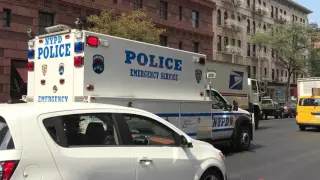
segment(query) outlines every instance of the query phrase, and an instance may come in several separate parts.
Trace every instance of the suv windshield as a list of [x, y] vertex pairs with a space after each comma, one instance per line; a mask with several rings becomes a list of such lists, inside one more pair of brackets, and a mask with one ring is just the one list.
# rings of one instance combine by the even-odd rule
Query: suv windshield
[[14, 146], [10, 131], [8, 126], [6, 122], [3, 118], [0, 117], [0, 150], [14, 149]]

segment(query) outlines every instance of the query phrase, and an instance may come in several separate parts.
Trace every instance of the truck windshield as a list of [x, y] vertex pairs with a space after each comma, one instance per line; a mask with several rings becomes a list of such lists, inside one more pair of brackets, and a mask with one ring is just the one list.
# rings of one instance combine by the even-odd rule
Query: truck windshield
[[3, 150], [14, 149], [14, 145], [13, 142], [9, 128], [7, 124], [3, 118], [0, 118], [0, 150]]

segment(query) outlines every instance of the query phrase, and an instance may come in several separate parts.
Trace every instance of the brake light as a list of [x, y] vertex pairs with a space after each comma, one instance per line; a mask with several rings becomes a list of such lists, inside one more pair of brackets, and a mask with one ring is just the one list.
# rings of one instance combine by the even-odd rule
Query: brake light
[[28, 71], [33, 71], [34, 69], [34, 62], [33, 61], [29, 61], [28, 64]]
[[288, 106], [284, 106], [284, 109], [287, 110], [289, 109]]
[[19, 163], [16, 161], [5, 161], [7, 162], [2, 162], [0, 166], [0, 179], [3, 180], [9, 180], [11, 177], [16, 167], [16, 165]]
[[81, 67], [83, 64], [83, 57], [81, 56], [78, 56], [74, 57], [74, 66], [77, 67]]
[[88, 36], [86, 41], [87, 45], [88, 45], [92, 47], [98, 47], [99, 43], [99, 39], [97, 37], [93, 36]]

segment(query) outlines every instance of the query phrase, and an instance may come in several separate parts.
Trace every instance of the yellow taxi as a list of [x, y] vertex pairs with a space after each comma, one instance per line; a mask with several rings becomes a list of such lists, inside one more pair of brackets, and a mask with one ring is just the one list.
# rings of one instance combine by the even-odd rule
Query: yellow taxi
[[300, 130], [303, 131], [308, 127], [319, 127], [320, 129], [320, 96], [300, 96], [298, 100], [296, 114], [296, 120]]

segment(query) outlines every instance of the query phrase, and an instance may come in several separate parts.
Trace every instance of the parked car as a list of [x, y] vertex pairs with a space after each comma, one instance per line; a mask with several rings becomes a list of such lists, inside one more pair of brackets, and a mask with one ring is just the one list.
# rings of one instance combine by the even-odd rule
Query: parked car
[[267, 120], [268, 116], [274, 116], [275, 119], [282, 118], [283, 116], [284, 108], [280, 106], [278, 102], [271, 100], [273, 99], [268, 98], [264, 98], [263, 100], [262, 98], [262, 109], [263, 115]]
[[227, 180], [224, 160], [224, 155], [210, 144], [193, 139], [167, 121], [149, 112], [133, 108], [103, 104], [83, 103], [20, 103], [16, 104], [0, 104], [0, 179], [9, 180], [39, 179], [50, 180], [79, 180], [83, 179], [98, 180], [107, 178], [115, 180], [129, 179], [134, 180], [159, 180], [168, 179], [183, 180], [187, 179], [200, 180], [214, 179], [219, 180]]
[[283, 116], [285, 118], [294, 118], [296, 115], [296, 110], [297, 104], [293, 102], [288, 102], [290, 103], [285, 103], [283, 106], [284, 111]]

